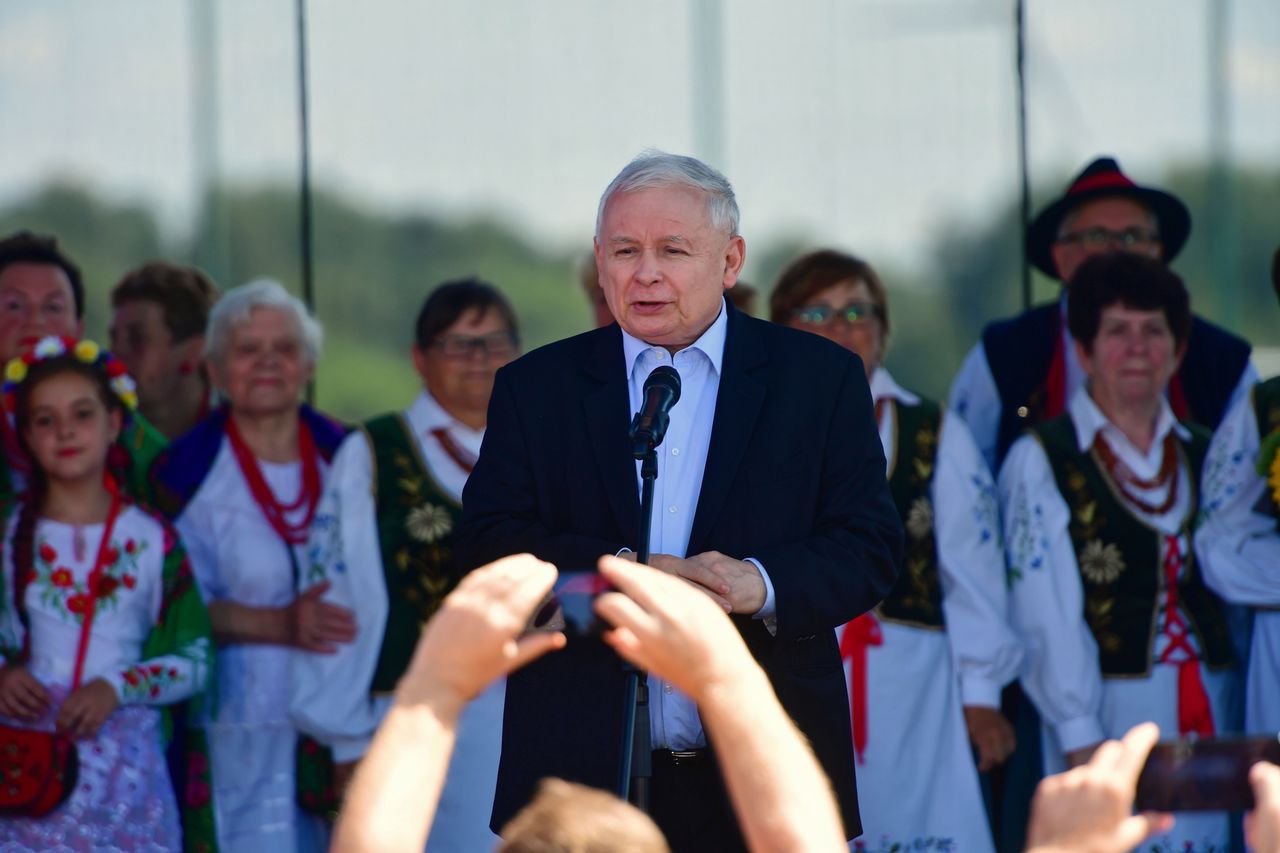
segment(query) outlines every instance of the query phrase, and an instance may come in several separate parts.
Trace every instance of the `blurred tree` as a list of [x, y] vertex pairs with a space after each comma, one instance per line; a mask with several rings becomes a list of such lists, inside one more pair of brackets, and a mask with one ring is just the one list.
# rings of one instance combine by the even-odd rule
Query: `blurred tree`
[[[351, 420], [406, 404], [418, 386], [407, 356], [415, 315], [428, 290], [444, 280], [474, 274], [493, 282], [510, 297], [520, 318], [526, 350], [589, 328], [589, 310], [574, 276], [574, 266], [589, 244], [562, 251], [533, 248], [519, 237], [517, 228], [493, 219], [456, 222], [422, 214], [390, 214], [368, 209], [348, 197], [321, 188], [314, 194], [316, 309], [328, 336], [317, 385], [320, 405]], [[105, 336], [107, 291], [126, 269], [156, 256], [201, 264], [224, 289], [262, 275], [277, 278], [295, 292], [301, 292], [297, 194], [290, 187], [228, 186], [213, 190], [202, 202], [191, 240], [167, 246], [151, 210], [141, 205], [109, 201], [74, 182], [53, 183], [0, 211], [0, 234], [24, 228], [55, 234], [85, 271], [88, 294], [87, 333], [98, 338]], [[956, 365], [987, 321], [1020, 311], [1021, 232], [1014, 200], [985, 215], [968, 217], [940, 229], [931, 252], [938, 274], [932, 281], [908, 275], [885, 258], [868, 257], [882, 275], [890, 294], [893, 330], [887, 364], [904, 384], [936, 398], [944, 397]], [[1242, 170], [1231, 175], [1239, 281], [1225, 282], [1210, 267], [1209, 229], [1199, 222], [1175, 267], [1189, 284], [1197, 311], [1218, 322], [1231, 322], [1218, 314], [1225, 287], [1234, 288], [1241, 333], [1258, 343], [1280, 344], [1274, 296], [1269, 286], [1268, 266], [1280, 234], [1280, 171]], [[746, 278], [761, 291], [760, 314], [767, 316], [767, 297], [784, 265], [814, 246], [800, 234], [752, 244]], [[1199, 165], [1174, 170], [1167, 184], [1196, 214], [1208, 202], [1209, 170]], [[1035, 301], [1056, 298], [1057, 283], [1035, 274]], [[1050, 199], [1070, 178], [1065, 176], [1035, 194], [1037, 199]]]

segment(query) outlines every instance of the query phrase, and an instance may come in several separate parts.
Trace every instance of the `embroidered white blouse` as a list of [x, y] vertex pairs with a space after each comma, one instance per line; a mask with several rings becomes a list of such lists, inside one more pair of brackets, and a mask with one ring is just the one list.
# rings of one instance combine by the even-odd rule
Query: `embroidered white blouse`
[[[1014, 628], [1024, 640], [1026, 657], [1022, 682], [1044, 718], [1053, 729], [1064, 753], [1096, 743], [1109, 736], [1099, 718], [1103, 689], [1096, 642], [1084, 618], [1083, 588], [1080, 579], [1080, 564], [1069, 532], [1070, 510], [1057, 485], [1043, 447], [1034, 436], [1024, 435], [1014, 443], [1000, 472], [999, 483], [1010, 570], [1013, 575], [1010, 609]], [[1122, 462], [1140, 479], [1155, 479], [1161, 464], [1164, 438], [1171, 430], [1183, 441], [1189, 438], [1188, 430], [1176, 421], [1166, 401], [1162, 402], [1150, 448], [1144, 453], [1107, 419], [1082, 386], [1071, 399], [1068, 409], [1082, 453], [1090, 448], [1101, 432]], [[1179, 535], [1178, 546], [1185, 559], [1191, 544], [1182, 530], [1191, 506], [1193, 483], [1185, 465], [1179, 465], [1176, 477], [1177, 498], [1166, 512], [1154, 516], [1125, 501], [1126, 508], [1137, 518], [1164, 535]], [[1157, 659], [1167, 647], [1165, 602], [1160, 598], [1153, 654]], [[1170, 483], [1138, 494], [1145, 501], [1157, 504], [1165, 499]]]
[[[962, 703], [999, 708], [1001, 688], [1016, 676], [1022, 659], [1021, 644], [1009, 625], [1005, 565], [996, 486], [965, 422], [944, 412], [931, 491], [934, 531], [939, 558], [939, 573], [943, 591], [943, 607], [952, 659], [960, 680]], [[921, 398], [897, 384], [886, 368], [880, 367], [872, 375], [870, 387], [874, 401], [892, 400], [903, 406], [919, 405]], [[896, 407], [884, 406], [878, 424], [882, 444], [889, 461], [896, 449]]]
[[[142, 661], [143, 648], [153, 628], [161, 621], [165, 556], [180, 547], [161, 522], [135, 506], [126, 504], [121, 510], [110, 541], [85, 657], [82, 685], [100, 677], [112, 685], [122, 704], [165, 705], [185, 699], [202, 690], [208, 677], [209, 639], [202, 635], [173, 652]], [[88, 583], [103, 535], [104, 524], [75, 526], [42, 518], [36, 525], [33, 552], [33, 575], [24, 595], [31, 633], [30, 671], [43, 684], [71, 685], [85, 610], [89, 599]], [[25, 633], [12, 601], [14, 565], [11, 544], [18, 517], [14, 512], [6, 529], [0, 640], [7, 649], [20, 649]]]
[[[325, 600], [354, 610], [359, 636], [332, 655], [311, 655], [299, 660], [294, 671], [291, 700], [292, 714], [299, 728], [330, 746], [339, 763], [361, 758], [390, 703], [391, 696], [371, 696], [367, 691], [377, 664], [387, 617], [387, 595], [383, 572], [372, 477], [372, 454], [365, 433], [356, 430], [345, 439], [334, 459], [332, 470], [315, 519], [307, 552], [308, 586], [323, 578], [332, 584]], [[430, 472], [444, 492], [459, 502], [468, 474], [443, 449], [431, 431], [442, 426], [463, 449], [478, 456], [484, 431], [471, 429], [450, 416], [429, 394], [424, 391], [404, 413]]]

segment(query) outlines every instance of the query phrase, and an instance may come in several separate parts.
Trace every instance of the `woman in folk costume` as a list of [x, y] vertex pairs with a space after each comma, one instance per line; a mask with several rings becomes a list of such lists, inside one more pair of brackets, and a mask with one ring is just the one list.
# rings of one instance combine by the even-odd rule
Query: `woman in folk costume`
[[[340, 780], [364, 754], [391, 701], [393, 688], [410, 661], [421, 626], [461, 578], [452, 553], [452, 530], [460, 518], [462, 489], [479, 452], [496, 370], [519, 354], [515, 313], [500, 292], [490, 285], [473, 279], [443, 283], [428, 296], [418, 316], [411, 355], [425, 389], [407, 410], [373, 419], [345, 441], [336, 456], [311, 535], [308, 586], [318, 580], [331, 585], [324, 600], [353, 610], [359, 630], [356, 640], [333, 655], [300, 658], [294, 671], [293, 714], [300, 728], [332, 747]], [[457, 745], [427, 847], [433, 851], [489, 850], [497, 840], [489, 826], [500, 749], [505, 682], [499, 681], [469, 705], [461, 720]]]
[[262, 280], [226, 292], [211, 312], [206, 341], [207, 368], [227, 404], [171, 445], [152, 468], [159, 502], [174, 518], [190, 551], [194, 572], [208, 606], [217, 647], [217, 708], [191, 722], [206, 736], [219, 850], [283, 852], [323, 849], [328, 830], [322, 817], [301, 811], [295, 760], [309, 756], [289, 717], [289, 686], [295, 656], [330, 653], [356, 635], [350, 612], [319, 600], [327, 584], [300, 595], [296, 591], [307, 569], [304, 544], [321, 492], [328, 463], [346, 431], [339, 424], [298, 401], [319, 356], [321, 329], [302, 304], [275, 282]]
[[984, 768], [1002, 762], [1014, 748], [1012, 729], [998, 711], [1001, 687], [1017, 674], [1021, 650], [1007, 625], [1004, 568], [994, 482], [964, 423], [945, 414], [938, 405], [900, 387], [881, 364], [889, 331], [888, 298], [876, 272], [862, 260], [834, 251], [819, 251], [796, 260], [782, 275], [771, 297], [771, 319], [827, 337], [862, 357], [876, 407], [891, 489], [907, 532], [903, 573], [891, 593], [875, 610], [838, 629], [849, 682], [858, 794], [864, 825], [861, 848], [992, 850], [993, 846], [966, 728], [978, 747]]
[[213, 659], [208, 616], [198, 595], [182, 544], [167, 523], [124, 498], [108, 465], [109, 452], [138, 399], [123, 366], [91, 342], [48, 336], [5, 368], [5, 398], [31, 466], [27, 492], [19, 503], [4, 506], [4, 550], [0, 622], [0, 638], [6, 661], [0, 672], [0, 711], [6, 724], [66, 733], [76, 740], [80, 773], [69, 798], [47, 816], [0, 818], [0, 850], [176, 850], [183, 846], [178, 809], [164, 757], [161, 706], [192, 697], [203, 689]]
[[[1190, 325], [1189, 297], [1179, 277], [1155, 260], [1122, 253], [1090, 259], [1074, 276], [1067, 321], [1086, 380], [1062, 416], [1036, 426], [1013, 445], [998, 477], [1012, 582], [1010, 610], [1028, 656], [1021, 683], [1043, 716], [1045, 772], [1052, 773], [1086, 760], [1103, 739], [1117, 738], [1138, 722], [1154, 720], [1166, 737], [1219, 734], [1236, 728], [1235, 660], [1220, 600], [1205, 586], [1190, 542], [1199, 504], [1198, 486], [1209, 435], [1174, 418], [1164, 393], [1185, 346]], [[1187, 813], [1156, 843], [1198, 849], [1225, 849], [1229, 833], [1226, 814]]]
[[[1196, 553], [1201, 559], [1206, 583], [1228, 601], [1255, 608], [1245, 693], [1244, 724], [1246, 732], [1273, 735], [1280, 730], [1280, 376], [1256, 384], [1251, 394], [1232, 407], [1214, 435], [1206, 459], [1203, 479], [1202, 522], [1196, 533]], [[1280, 249], [1272, 261], [1272, 283], [1280, 297]]]

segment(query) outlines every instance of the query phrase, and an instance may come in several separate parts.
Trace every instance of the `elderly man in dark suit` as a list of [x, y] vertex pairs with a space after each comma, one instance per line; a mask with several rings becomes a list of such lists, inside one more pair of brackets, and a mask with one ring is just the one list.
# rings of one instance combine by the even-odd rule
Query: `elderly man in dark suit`
[[[735, 310], [724, 294], [736, 281], [746, 255], [733, 190], [721, 174], [692, 158], [650, 152], [629, 163], [605, 191], [599, 208], [595, 246], [600, 285], [617, 323], [534, 351], [498, 372], [481, 456], [463, 494], [464, 518], [457, 535], [460, 561], [473, 566], [526, 550], [567, 570], [592, 568], [599, 556], [636, 548], [640, 518], [638, 465], [629, 453], [628, 425], [650, 371], [663, 364], [679, 371], [683, 387], [659, 456], [651, 563], [701, 588], [731, 614], [789, 713], [810, 740], [836, 791], [850, 838], [859, 833], [848, 704], [833, 628], [873, 607], [889, 591], [898, 569], [902, 532], [885, 480], [885, 464], [863, 368], [857, 357], [823, 339], [756, 320]], [[537, 780], [551, 774], [611, 789], [617, 782], [623, 731], [625, 673], [604, 645], [584, 643], [518, 673], [509, 683], [493, 825], [500, 825], [533, 794]], [[676, 849], [731, 849], [742, 844], [710, 750], [732, 750], [733, 743], [708, 743], [693, 703], [660, 679], [649, 678], [653, 748], [652, 814]]]

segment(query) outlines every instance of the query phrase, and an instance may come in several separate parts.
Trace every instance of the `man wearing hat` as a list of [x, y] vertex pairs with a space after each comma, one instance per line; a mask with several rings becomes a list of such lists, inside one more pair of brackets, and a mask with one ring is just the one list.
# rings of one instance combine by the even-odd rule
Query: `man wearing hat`
[[[983, 453], [995, 472], [1009, 447], [1025, 428], [1063, 413], [1070, 398], [1085, 379], [1067, 334], [1065, 318], [1070, 279], [1084, 260], [1095, 254], [1123, 250], [1171, 262], [1185, 245], [1192, 224], [1185, 204], [1168, 192], [1135, 184], [1110, 157], [1101, 158], [1090, 163], [1060, 198], [1041, 211], [1025, 230], [1027, 257], [1036, 268], [1065, 284], [1060, 301], [1035, 307], [1015, 317], [989, 324], [961, 367], [952, 386], [949, 406], [967, 422]], [[1259, 376], [1249, 361], [1249, 343], [1195, 316], [1184, 359], [1167, 392], [1175, 415], [1215, 429], [1232, 403], [1246, 395]]]

